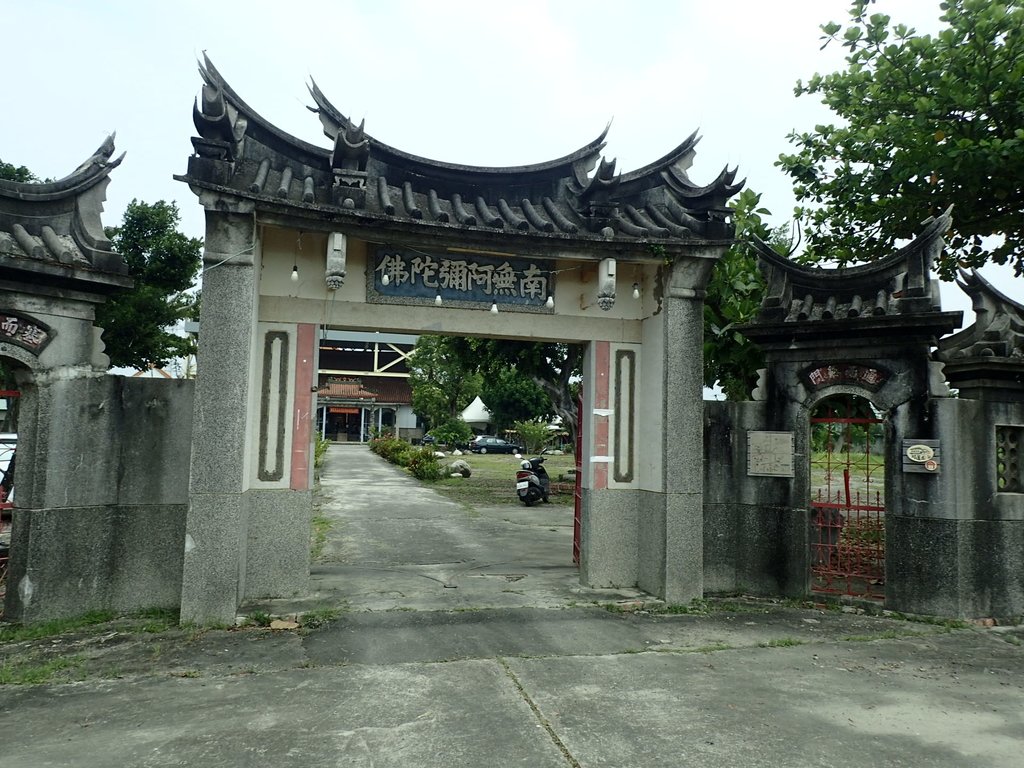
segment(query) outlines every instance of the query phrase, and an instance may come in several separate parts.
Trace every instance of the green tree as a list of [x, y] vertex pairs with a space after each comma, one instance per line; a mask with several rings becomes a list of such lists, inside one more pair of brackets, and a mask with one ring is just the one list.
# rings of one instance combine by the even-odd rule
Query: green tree
[[112, 297], [97, 308], [96, 324], [104, 329], [103, 340], [112, 365], [142, 369], [151, 366], [165, 366], [171, 359], [194, 354], [195, 339], [173, 334], [173, 326], [182, 320], [191, 317], [196, 303], [195, 296], [187, 292], [193, 285], [201, 265], [202, 240], [185, 236], [176, 229], [180, 219], [176, 204], [160, 201], [152, 205], [134, 199], [126, 209], [121, 226], [105, 230], [114, 250], [123, 256], [135, 281], [134, 289]]
[[18, 182], [37, 182], [41, 181], [25, 166], [15, 166], [0, 160], [0, 179]]
[[939, 4], [943, 28], [934, 36], [921, 34], [881, 13], [868, 13], [873, 0], [854, 0], [846, 26], [833, 22], [823, 25], [824, 45], [836, 43], [848, 48], [845, 70], [796, 83], [797, 96], [817, 94], [838, 118], [837, 124], [816, 125], [814, 131], [789, 135], [796, 152], [782, 155], [778, 163], [794, 180], [799, 216], [807, 223], [809, 259], [833, 259], [841, 263], [873, 259], [891, 252], [899, 241], [920, 232], [922, 220], [955, 205], [947, 251], [938, 264], [940, 276], [951, 280], [958, 264], [1013, 263], [1018, 275], [1024, 271], [1024, 106], [1024, 0], [947, 0]]
[[466, 444], [472, 439], [473, 433], [469, 425], [459, 417], [450, 417], [432, 426], [430, 434], [436, 438], [439, 444], [454, 447]]
[[[492, 339], [474, 339], [456, 338], [451, 341], [453, 350], [473, 371], [492, 372], [513, 368], [520, 376], [528, 378], [549, 398], [551, 411], [562, 419], [563, 426], [575, 444], [578, 425], [577, 401], [584, 345], [572, 344]], [[541, 414], [533, 413], [531, 419]]]
[[532, 454], [540, 454], [551, 437], [551, 432], [546, 421], [516, 421], [513, 426], [519, 436], [525, 452]]
[[424, 335], [419, 337], [410, 364], [410, 383], [413, 409], [432, 426], [437, 426], [459, 417], [461, 413], [480, 392], [481, 376], [467, 366], [461, 357], [453, 351], [452, 340], [448, 337]]
[[745, 188], [729, 205], [735, 230], [735, 243], [715, 266], [707, 287], [704, 308], [704, 384], [709, 387], [719, 385], [729, 400], [744, 400], [749, 398], [757, 382], [757, 372], [764, 364], [763, 352], [743, 335], [737, 327], [753, 320], [763, 300], [765, 285], [758, 266], [758, 258], [750, 239], [755, 236], [782, 253], [787, 254], [789, 243], [785, 227], [770, 228], [761, 216], [771, 215], [769, 210], [760, 206], [761, 195]]
[[482, 389], [480, 394], [491, 415], [491, 419], [496, 435], [513, 428], [516, 421], [539, 419], [549, 420], [554, 413], [550, 397], [532, 378], [525, 375], [516, 368], [498, 363], [498, 365], [491, 366], [483, 375]]

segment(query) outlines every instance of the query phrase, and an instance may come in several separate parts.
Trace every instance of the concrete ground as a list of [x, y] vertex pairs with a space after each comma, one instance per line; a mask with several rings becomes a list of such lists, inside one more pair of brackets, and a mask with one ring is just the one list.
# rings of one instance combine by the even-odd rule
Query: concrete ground
[[64, 684], [0, 686], [0, 765], [25, 766], [403, 766], [616, 766], [800, 766], [1004, 766], [1024, 764], [1024, 627], [963, 628], [754, 600], [712, 601], [688, 614], [671, 613], [633, 590], [597, 591], [580, 588], [571, 560], [571, 510], [562, 506], [465, 508], [432, 492], [358, 446], [332, 447], [322, 482], [321, 514], [333, 523], [307, 599], [251, 605], [246, 610], [288, 614], [332, 607], [344, 609], [328, 625], [314, 629], [141, 633], [118, 630], [52, 639], [1, 649], [7, 661], [21, 654], [77, 658], [85, 680]]

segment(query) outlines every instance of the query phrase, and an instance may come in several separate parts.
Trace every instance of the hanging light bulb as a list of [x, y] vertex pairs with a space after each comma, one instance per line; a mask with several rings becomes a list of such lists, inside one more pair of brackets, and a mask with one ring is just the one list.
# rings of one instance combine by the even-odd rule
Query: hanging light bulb
[[639, 284], [635, 282], [633, 285], [632, 295], [634, 299], [640, 299], [640, 289]]
[[290, 278], [292, 282], [297, 282], [299, 278], [299, 274], [298, 272], [297, 265], [294, 265], [291, 274], [291, 278]]
[[497, 302], [492, 302], [492, 304], [489, 310], [491, 314], [498, 314], [498, 307], [496, 303]]
[[437, 306], [441, 306], [443, 302], [440, 293], [438, 293], [435, 298], [434, 303]]
[[388, 286], [390, 283], [390, 278], [388, 274], [384, 273], [381, 278], [381, 282], [383, 286]]
[[549, 309], [554, 309], [554, 301], [553, 296], [549, 294], [547, 298], [545, 303], [545, 307]]

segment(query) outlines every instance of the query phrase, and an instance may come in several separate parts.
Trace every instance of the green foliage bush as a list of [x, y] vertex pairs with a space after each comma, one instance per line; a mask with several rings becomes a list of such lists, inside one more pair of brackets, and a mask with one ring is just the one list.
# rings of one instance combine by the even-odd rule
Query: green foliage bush
[[370, 441], [370, 449], [391, 463], [408, 468], [412, 475], [420, 480], [431, 482], [439, 480], [445, 475], [444, 469], [438, 461], [432, 448], [415, 448], [402, 440], [389, 435], [383, 437], [375, 438]]
[[409, 465], [409, 456], [413, 451], [410, 445], [401, 439], [388, 435], [381, 437], [370, 440], [370, 448], [372, 451], [391, 463], [404, 467]]
[[428, 448], [410, 451], [408, 458], [408, 468], [412, 475], [421, 481], [432, 482], [442, 479], [445, 473], [433, 450]]
[[451, 446], [466, 444], [472, 439], [473, 434], [471, 428], [460, 418], [456, 417], [443, 421], [430, 430], [430, 434], [436, 438], [439, 444]]

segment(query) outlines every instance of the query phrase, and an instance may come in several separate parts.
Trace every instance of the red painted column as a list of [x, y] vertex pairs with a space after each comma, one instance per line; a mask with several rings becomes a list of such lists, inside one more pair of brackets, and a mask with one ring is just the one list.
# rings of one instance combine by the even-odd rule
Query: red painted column
[[609, 433], [610, 419], [609, 420], [611, 358], [609, 342], [599, 341], [594, 343], [594, 358], [593, 369], [594, 381], [594, 400], [592, 408], [593, 433], [590, 458], [593, 468], [593, 489], [606, 489], [608, 485], [610, 437]]
[[316, 326], [312, 324], [299, 324], [297, 327], [293, 417], [290, 485], [291, 490], [308, 490], [311, 486], [312, 457], [310, 453], [310, 447], [312, 423], [313, 388], [316, 375]]

